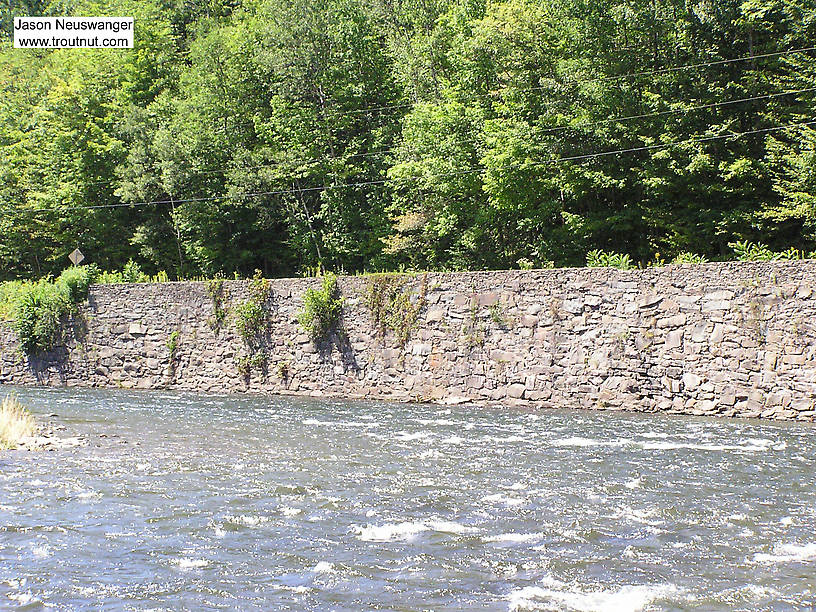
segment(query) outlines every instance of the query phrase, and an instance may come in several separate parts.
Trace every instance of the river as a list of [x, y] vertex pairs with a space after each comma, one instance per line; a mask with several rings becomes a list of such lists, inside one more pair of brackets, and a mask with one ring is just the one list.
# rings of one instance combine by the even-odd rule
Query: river
[[50, 452], [7, 451], [0, 454], [0, 608], [139, 610], [567, 610], [592, 611], [681, 610], [812, 610], [816, 597], [816, 430], [813, 425], [626, 413], [497, 409], [255, 396], [222, 396], [117, 390], [0, 388], [0, 395], [12, 391], [39, 416], [66, 427], [65, 436], [82, 435], [87, 446]]

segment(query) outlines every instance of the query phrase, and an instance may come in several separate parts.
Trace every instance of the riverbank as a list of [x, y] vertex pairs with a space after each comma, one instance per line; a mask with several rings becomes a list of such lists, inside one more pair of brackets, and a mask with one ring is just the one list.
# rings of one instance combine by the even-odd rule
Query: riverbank
[[66, 427], [34, 417], [27, 406], [23, 405], [14, 395], [6, 395], [0, 402], [0, 451], [9, 450], [55, 450], [75, 447], [85, 444], [83, 440], [77, 437], [61, 437], [57, 432], [64, 432]]
[[813, 421], [816, 414], [816, 261], [710, 263], [626, 271], [607, 268], [343, 277], [338, 284], [343, 300], [341, 323], [316, 343], [299, 324], [306, 289], [319, 287], [320, 279], [108, 285], [91, 287], [88, 302], [64, 322], [65, 341], [44, 356], [20, 358], [16, 336], [9, 324], [0, 324], [0, 383], [10, 384], [268, 393], [462, 404], [512, 405], [534, 408], [578, 408]]

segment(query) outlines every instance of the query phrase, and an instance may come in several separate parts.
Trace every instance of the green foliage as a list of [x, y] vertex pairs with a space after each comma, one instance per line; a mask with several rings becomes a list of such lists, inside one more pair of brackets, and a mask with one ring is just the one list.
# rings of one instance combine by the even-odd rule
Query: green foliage
[[24, 284], [15, 298], [13, 314], [14, 321], [13, 325], [18, 335], [21, 349], [30, 356], [45, 353], [53, 349], [62, 340], [62, 317], [69, 312], [68, 291], [65, 285], [54, 283], [46, 279], [33, 283]]
[[[645, 264], [656, 250], [668, 261], [689, 252], [713, 261], [731, 257], [729, 242], [763, 242], [771, 253], [816, 250], [816, 130], [812, 125], [816, 56], [790, 52], [816, 41], [816, 7], [812, 1], [632, 2], [601, 0], [394, 3], [383, 0], [262, 0], [99, 2], [30, 3], [29, 12], [128, 14], [138, 19], [134, 49], [127, 52], [46, 50], [30, 53], [0, 45], [0, 261], [0, 281], [57, 276], [75, 245], [104, 270], [98, 282], [131, 282], [236, 275], [295, 276], [307, 270], [489, 269], [581, 265], [593, 249], [624, 253]], [[0, 25], [8, 32], [10, 12], [5, 10]]]
[[803, 251], [792, 247], [780, 252], [774, 252], [766, 245], [762, 243], [755, 243], [747, 241], [741, 241], [728, 244], [733, 249], [735, 256], [738, 261], [765, 261], [788, 260], [798, 260], [813, 257], [814, 253], [806, 253]]
[[410, 277], [405, 275], [387, 274], [375, 274], [369, 278], [366, 290], [366, 302], [374, 326], [377, 331], [384, 339], [388, 330], [392, 331], [400, 347], [404, 347], [410, 338], [412, 331], [416, 327], [419, 315], [427, 304], [427, 273], [423, 275], [418, 294], [415, 297], [413, 291], [406, 289]]
[[170, 356], [171, 363], [175, 360], [175, 359], [179, 344], [180, 331], [176, 330], [171, 333], [166, 343]]
[[506, 312], [506, 306], [500, 300], [488, 307], [489, 314], [491, 321], [501, 329], [508, 329], [511, 323], [511, 319]]
[[315, 343], [324, 340], [331, 331], [337, 329], [340, 324], [344, 300], [340, 295], [336, 276], [328, 272], [323, 278], [321, 289], [310, 288], [305, 291], [303, 301], [303, 307], [297, 318], [302, 328]]
[[268, 331], [269, 322], [268, 315], [268, 302], [270, 295], [270, 284], [268, 280], [261, 277], [259, 272], [249, 285], [248, 298], [236, 304], [234, 308], [235, 325], [239, 335], [251, 354], [255, 354], [261, 347]]
[[624, 270], [628, 270], [633, 268], [632, 261], [628, 254], [622, 254], [611, 252], [607, 252], [600, 250], [594, 250], [587, 253], [586, 262], [586, 267], [612, 267]]
[[228, 298], [228, 294], [224, 287], [224, 281], [222, 277], [206, 281], [206, 289], [212, 303], [213, 310], [213, 314], [207, 321], [209, 326], [217, 336], [225, 324], [229, 313], [224, 304]]
[[693, 253], [687, 252], [681, 252], [672, 260], [671, 264], [696, 264], [707, 263], [708, 259], [704, 256]]
[[46, 278], [36, 282], [11, 282], [0, 284], [0, 314], [12, 318], [12, 324], [17, 333], [22, 351], [29, 355], [35, 355], [45, 353], [56, 347], [63, 339], [63, 330], [62, 325], [64, 317], [75, 312], [77, 305], [87, 298], [89, 286], [93, 282], [96, 271], [92, 266], [67, 268], [56, 281]]
[[97, 269], [89, 266], [90, 267], [76, 267], [68, 268], [61, 273], [56, 282], [65, 286], [68, 304], [77, 304], [85, 300], [88, 296], [89, 287], [95, 280]]
[[[234, 306], [233, 311], [236, 329], [244, 345], [245, 354], [236, 357], [236, 364], [242, 376], [249, 379], [253, 367], [258, 368], [265, 374], [268, 362], [269, 324], [269, 303], [271, 296], [271, 289], [269, 280], [262, 278], [261, 271], [257, 270], [255, 276], [249, 283], [247, 299], [240, 301]], [[216, 291], [215, 295], [221, 295], [221, 280], [217, 279], [208, 285], [208, 290]], [[226, 319], [226, 311], [222, 311], [222, 316]]]

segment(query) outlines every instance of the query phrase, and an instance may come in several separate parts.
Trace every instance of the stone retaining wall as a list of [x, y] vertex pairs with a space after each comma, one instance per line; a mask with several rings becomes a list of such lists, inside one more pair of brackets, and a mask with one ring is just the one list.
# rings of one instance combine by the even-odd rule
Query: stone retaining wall
[[[139, 388], [170, 388], [218, 392], [244, 391], [459, 403], [468, 402], [537, 407], [561, 407], [812, 420], [816, 412], [816, 262], [715, 263], [628, 271], [609, 269], [569, 269], [416, 275], [383, 280], [381, 276], [340, 278], [340, 288], [345, 300], [343, 330], [316, 347], [296, 322], [306, 288], [319, 286], [319, 279], [270, 280], [269, 328], [255, 340], [262, 350], [248, 348], [236, 331], [234, 311], [249, 294], [248, 281], [225, 282], [228, 317], [222, 330], [213, 330], [214, 304], [204, 283], [179, 283], [94, 286], [80, 314], [69, 322], [66, 345], [40, 359], [24, 359], [18, 354], [16, 337], [8, 324], [0, 323], [0, 383]], [[394, 325], [407, 336], [404, 346], [392, 328], [382, 334], [372, 315], [369, 296], [396, 282], [405, 284], [396, 294], [407, 298]]]

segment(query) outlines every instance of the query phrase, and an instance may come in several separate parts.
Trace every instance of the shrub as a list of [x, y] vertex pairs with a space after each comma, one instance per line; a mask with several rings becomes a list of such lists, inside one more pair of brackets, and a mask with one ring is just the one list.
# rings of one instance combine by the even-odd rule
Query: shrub
[[613, 252], [607, 252], [600, 250], [593, 250], [587, 254], [586, 263], [587, 267], [612, 267], [624, 270], [628, 270], [633, 268], [632, 262], [628, 254], [621, 254]]
[[748, 241], [729, 242], [728, 245], [733, 250], [738, 261], [764, 261], [787, 260], [797, 260], [812, 257], [814, 253], [806, 253], [793, 247], [781, 252], [774, 252], [766, 245], [762, 243], [756, 243]]
[[[248, 299], [238, 303], [234, 308], [235, 322], [236, 328], [243, 341], [253, 354], [260, 346], [268, 327], [267, 304], [270, 292], [269, 281], [260, 277], [260, 273], [257, 273], [250, 286]], [[222, 316], [226, 318], [225, 311]]]
[[13, 311], [14, 327], [19, 337], [21, 349], [29, 355], [50, 351], [62, 336], [61, 317], [69, 312], [68, 291], [66, 286], [60, 283], [51, 283], [47, 278], [36, 283], [27, 283], [22, 286], [16, 298]]
[[77, 304], [83, 301], [87, 298], [90, 285], [94, 282], [97, 273], [96, 267], [86, 266], [84, 267], [74, 267], [64, 270], [57, 280], [57, 283], [65, 286], [68, 302], [71, 304]]
[[122, 272], [123, 282], [132, 283], [149, 282], [150, 278], [145, 274], [142, 271], [138, 264], [134, 260], [129, 260], [125, 265]]
[[321, 289], [307, 289], [304, 295], [304, 307], [297, 317], [300, 325], [314, 342], [324, 339], [332, 329], [338, 326], [342, 314], [343, 300], [340, 296], [336, 276], [329, 273], [324, 276]]
[[28, 410], [13, 396], [6, 396], [0, 405], [0, 449], [14, 449], [24, 439], [33, 435], [38, 430], [34, 419]]
[[707, 257], [688, 252], [681, 252], [672, 260], [672, 264], [699, 264], [708, 262]]

